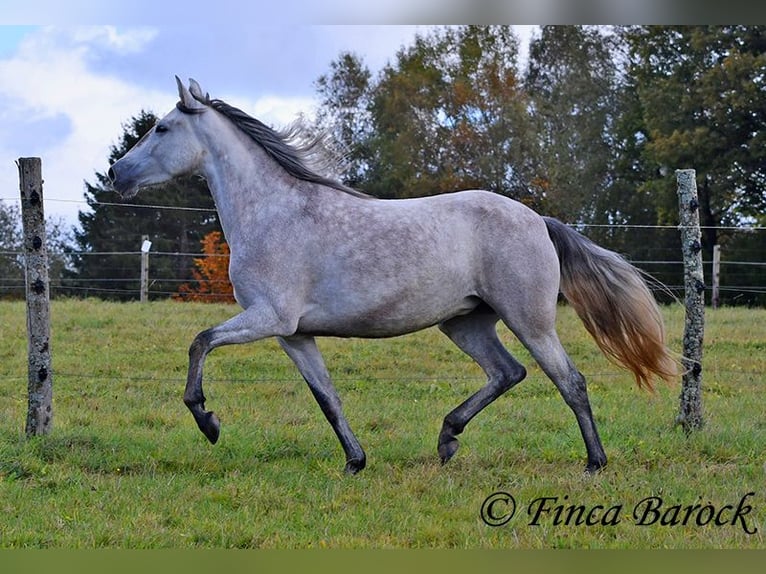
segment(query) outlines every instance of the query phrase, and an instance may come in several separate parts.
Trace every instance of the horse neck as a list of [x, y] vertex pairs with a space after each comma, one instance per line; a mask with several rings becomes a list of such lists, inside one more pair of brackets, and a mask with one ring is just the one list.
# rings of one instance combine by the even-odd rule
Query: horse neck
[[202, 170], [214, 199], [224, 233], [230, 243], [247, 230], [256, 226], [259, 215], [275, 202], [285, 200], [291, 193], [291, 187], [282, 168], [269, 158], [263, 149], [238, 130], [227, 125], [224, 132], [211, 132], [216, 135], [207, 138], [208, 155]]

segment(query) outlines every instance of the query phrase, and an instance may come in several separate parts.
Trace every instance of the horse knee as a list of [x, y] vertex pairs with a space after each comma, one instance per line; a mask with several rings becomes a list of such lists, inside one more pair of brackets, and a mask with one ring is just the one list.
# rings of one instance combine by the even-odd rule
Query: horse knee
[[205, 355], [209, 350], [212, 339], [212, 329], [208, 329], [197, 334], [189, 348], [189, 356], [191, 359], [198, 358]]
[[517, 363], [510, 366], [513, 368], [505, 370], [495, 381], [495, 384], [499, 395], [504, 393], [525, 379], [527, 375], [527, 371], [525, 367]]

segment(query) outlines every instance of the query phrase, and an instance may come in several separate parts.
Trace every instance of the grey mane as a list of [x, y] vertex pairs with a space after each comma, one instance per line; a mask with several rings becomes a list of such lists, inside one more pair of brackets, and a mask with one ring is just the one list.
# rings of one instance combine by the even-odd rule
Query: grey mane
[[[299, 135], [301, 130], [297, 127], [289, 128], [283, 131], [276, 131], [257, 119], [219, 99], [210, 99], [208, 94], [204, 99], [195, 98], [214, 109], [229, 119], [236, 126], [264, 149], [267, 154], [292, 176], [300, 180], [326, 186], [355, 196], [368, 198], [372, 197], [332, 179], [319, 174], [307, 166], [307, 160], [316, 153], [317, 149], [321, 144], [321, 138], [313, 138], [308, 142], [301, 145], [296, 145], [290, 142]], [[198, 113], [204, 110], [189, 108], [179, 102], [176, 107], [184, 113]]]

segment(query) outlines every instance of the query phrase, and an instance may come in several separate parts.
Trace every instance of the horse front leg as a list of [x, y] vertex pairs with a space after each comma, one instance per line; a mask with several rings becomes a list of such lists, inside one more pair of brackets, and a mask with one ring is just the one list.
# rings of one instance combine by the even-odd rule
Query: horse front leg
[[192, 414], [200, 430], [212, 444], [216, 443], [220, 434], [220, 421], [212, 411], [205, 411], [205, 398], [202, 386], [204, 365], [207, 355], [215, 348], [226, 345], [251, 342], [271, 336], [284, 334], [290, 328], [277, 321], [275, 313], [254, 307], [250, 307], [235, 317], [217, 326], [198, 333], [189, 349], [189, 366], [184, 398], [184, 402]]
[[351, 429], [343, 413], [340, 399], [332, 383], [321, 354], [316, 345], [314, 338], [309, 336], [292, 336], [278, 339], [282, 347], [295, 364], [307, 383], [313, 395], [340, 442], [346, 457], [345, 471], [349, 474], [355, 474], [364, 468], [366, 464], [366, 454]]
[[198, 334], [195, 338], [189, 350], [189, 365], [186, 388], [184, 395], [184, 402], [192, 414], [199, 428], [212, 444], [216, 443], [220, 434], [220, 422], [217, 416], [211, 411], [205, 411], [205, 398], [202, 387], [203, 369], [206, 356], [212, 348], [211, 343], [213, 330], [209, 329]]

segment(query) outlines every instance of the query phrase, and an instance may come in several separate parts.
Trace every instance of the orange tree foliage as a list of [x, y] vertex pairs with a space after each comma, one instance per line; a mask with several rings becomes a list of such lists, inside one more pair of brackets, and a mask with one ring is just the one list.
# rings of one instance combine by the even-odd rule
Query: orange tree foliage
[[195, 268], [192, 272], [193, 282], [182, 284], [179, 288], [178, 292], [173, 298], [180, 301], [222, 302], [234, 303], [233, 288], [229, 280], [228, 271], [230, 250], [221, 232], [213, 231], [204, 236], [201, 242], [203, 250], [204, 257], [194, 259]]

